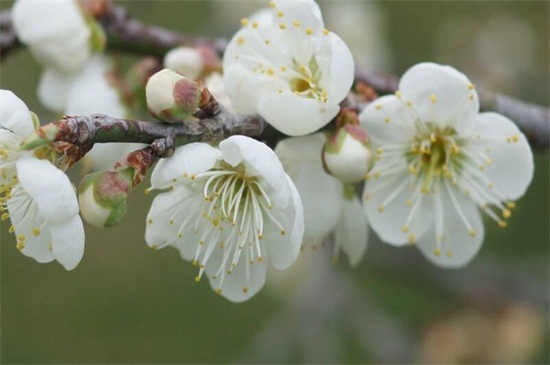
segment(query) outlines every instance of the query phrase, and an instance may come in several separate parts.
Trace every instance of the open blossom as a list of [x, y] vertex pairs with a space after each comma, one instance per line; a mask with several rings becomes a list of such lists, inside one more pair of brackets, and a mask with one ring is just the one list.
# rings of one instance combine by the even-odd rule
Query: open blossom
[[286, 134], [296, 136], [312, 133], [330, 122], [337, 114], [340, 109], [339, 104], [347, 95], [353, 82], [354, 64], [350, 51], [339, 37], [325, 29], [318, 5], [312, 0], [296, 1], [280, 0], [269, 3], [271, 7], [269, 16], [264, 13], [255, 19], [242, 19], [243, 28], [232, 38], [225, 52], [223, 62], [225, 83], [235, 109], [241, 113], [258, 113], [270, 123], [273, 127]]
[[18, 150], [20, 142], [34, 131], [33, 117], [24, 103], [9, 91], [0, 90], [0, 208], [2, 220], [11, 219], [10, 233], [15, 233], [17, 240], [17, 248], [24, 254], [42, 263], [57, 260], [68, 270], [74, 269], [82, 257], [84, 250], [84, 235], [83, 226], [78, 214], [78, 204], [73, 187], [65, 174], [47, 161], [34, 158], [31, 152]]
[[365, 213], [355, 193], [353, 186], [331, 176], [324, 171], [321, 159], [321, 152], [327, 139], [323, 133], [317, 133], [310, 136], [291, 138], [279, 142], [275, 150], [285, 169], [294, 181], [302, 199], [304, 211], [305, 228], [303, 246], [307, 248], [317, 249], [330, 234], [334, 233], [334, 259], [338, 257], [340, 250], [344, 251], [352, 266], [358, 264], [364, 255], [367, 246], [368, 232], [368, 227]]
[[266, 262], [270, 261], [276, 269], [285, 270], [297, 259], [303, 234], [303, 210], [300, 198], [293, 183], [285, 173], [274, 152], [265, 145], [247, 137], [233, 136], [220, 143], [219, 149], [203, 143], [194, 143], [178, 148], [173, 156], [159, 162], [152, 175], [152, 189], [170, 189], [155, 198], [147, 219], [146, 240], [149, 246], [156, 249], [170, 245], [179, 249], [182, 257], [198, 266], [199, 270], [195, 280], [199, 281], [203, 274], [207, 275], [214, 290], [231, 301], [239, 302], [249, 299], [265, 284]]
[[359, 117], [371, 136], [378, 159], [364, 190], [365, 207], [370, 224], [383, 240], [393, 245], [416, 244], [423, 254], [438, 266], [459, 267], [468, 263], [480, 249], [484, 233], [479, 207], [501, 227], [505, 227], [515, 205], [514, 201], [523, 195], [533, 176], [533, 157], [526, 138], [512, 121], [497, 113], [479, 113], [479, 100], [474, 87], [465, 76], [453, 68], [430, 63], [423, 63], [410, 68], [402, 78], [396, 95], [382, 97], [367, 107]]

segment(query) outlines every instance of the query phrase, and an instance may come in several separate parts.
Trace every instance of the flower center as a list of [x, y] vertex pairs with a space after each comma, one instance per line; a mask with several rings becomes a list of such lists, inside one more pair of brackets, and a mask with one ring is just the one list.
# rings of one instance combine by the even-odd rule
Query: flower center
[[315, 99], [324, 102], [328, 102], [328, 94], [326, 90], [319, 85], [321, 74], [316, 58], [313, 55], [308, 65], [298, 65], [294, 59], [293, 64], [294, 77], [289, 80], [291, 90], [297, 95]]
[[[203, 182], [204, 201], [201, 215], [194, 225], [194, 233], [202, 232], [195, 254], [193, 264], [200, 265], [200, 270], [195, 280], [199, 281], [211, 256], [217, 250], [221, 257], [219, 268], [211, 277], [215, 280], [219, 279], [217, 291], [221, 291], [225, 274], [230, 274], [240, 261], [244, 261], [244, 265], [250, 265], [263, 262], [262, 248], [260, 243], [263, 238], [265, 228], [267, 224], [274, 224], [280, 231], [281, 236], [286, 234], [284, 227], [274, 216], [271, 212], [273, 205], [268, 195], [262, 187], [257, 178], [246, 176], [242, 167], [235, 168], [223, 165], [219, 170], [213, 170], [198, 175], [192, 179], [197, 182]], [[249, 290], [245, 285], [243, 292]], [[250, 270], [246, 268], [247, 276]]]

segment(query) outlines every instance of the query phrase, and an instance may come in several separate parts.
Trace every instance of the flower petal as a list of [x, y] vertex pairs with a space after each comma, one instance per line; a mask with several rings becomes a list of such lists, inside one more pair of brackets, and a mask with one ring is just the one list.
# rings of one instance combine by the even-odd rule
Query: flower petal
[[263, 99], [258, 106], [258, 112], [268, 123], [281, 132], [290, 136], [300, 136], [315, 132], [330, 122], [338, 113], [340, 109], [339, 105], [326, 103], [321, 101], [309, 98], [304, 98], [289, 91], [283, 91], [285, 92], [273, 94]]
[[408, 144], [404, 147], [409, 148], [415, 136], [415, 116], [413, 111], [405, 105], [403, 101], [394, 95], [388, 95], [380, 98], [368, 105], [362, 112], [359, 117], [363, 128], [367, 131], [376, 147], [382, 146], [383, 147], [388, 144], [393, 146], [397, 144]]
[[249, 177], [257, 177], [261, 179], [261, 184], [274, 202], [280, 207], [284, 208], [288, 202], [289, 190], [285, 181], [285, 175], [284, 170], [279, 160], [274, 152], [266, 145], [251, 138], [242, 136], [233, 136], [218, 144], [224, 160], [232, 166], [235, 167], [242, 163], [246, 169], [246, 175]]
[[512, 121], [502, 115], [495, 113], [482, 113], [478, 116], [474, 131], [480, 135], [480, 140], [486, 147], [490, 148], [490, 152], [486, 153], [492, 158], [492, 163], [485, 168], [485, 173], [494, 185], [496, 190], [502, 194], [508, 199], [514, 200], [522, 196], [531, 182], [534, 174], [534, 168], [533, 155], [528, 142], [524, 135]]
[[70, 220], [74, 216], [78, 214], [79, 208], [75, 191], [67, 175], [47, 161], [38, 159], [31, 157], [22, 157], [16, 162], [17, 174], [22, 187], [36, 202], [39, 212], [48, 222], [55, 223], [63, 223]]
[[[231, 274], [225, 273], [221, 287], [220, 284], [221, 276], [213, 278], [220, 266], [223, 252], [221, 249], [217, 249], [207, 263], [205, 268], [209, 278], [210, 284], [213, 290], [221, 289], [221, 295], [229, 300], [233, 302], [242, 302], [248, 300], [253, 296], [264, 286], [266, 278], [266, 262], [249, 264], [248, 262], [240, 262], [237, 266], [232, 269]], [[242, 261], [246, 261], [245, 257]]]
[[350, 200], [345, 199], [341, 210], [341, 214], [335, 229], [334, 236], [335, 245], [341, 248], [349, 259], [350, 266], [355, 266], [360, 262], [363, 257], [367, 247], [368, 233], [368, 229], [367, 218], [364, 210], [356, 197]]
[[355, 69], [354, 60], [350, 50], [341, 38], [333, 33], [329, 34], [332, 54], [331, 71], [331, 77], [329, 97], [329, 103], [340, 103], [349, 93], [354, 80], [354, 71]]
[[[436, 224], [420, 238], [417, 244], [421, 252], [435, 265], [447, 268], [459, 268], [470, 262], [480, 249], [484, 235], [484, 226], [478, 209], [474, 202], [457, 190], [448, 185], [440, 190], [440, 196], [435, 199], [440, 199], [440, 203], [434, 202]], [[468, 227], [464, 224], [464, 219], [467, 219]], [[437, 233], [439, 224], [441, 228]]]
[[295, 20], [299, 21], [304, 29], [309, 27], [315, 30], [324, 30], [324, 25], [321, 10], [315, 1], [311, 0], [303, 0], [299, 1], [291, 0], [275, 0], [275, 7], [273, 15], [273, 19], [275, 22], [286, 21], [290, 23]]
[[286, 176], [286, 180], [291, 190], [291, 198], [288, 206], [284, 209], [275, 209], [271, 212], [276, 220], [281, 224], [285, 231], [283, 233], [276, 225], [272, 224], [265, 227], [264, 234], [264, 239], [265, 246], [268, 256], [274, 267], [278, 270], [285, 270], [297, 260], [304, 233], [304, 213], [301, 200], [297, 190], [290, 177]]
[[399, 87], [403, 100], [407, 103], [411, 103], [411, 107], [417, 114], [419, 119], [425, 123], [429, 122], [437, 124], [444, 128], [448, 126], [452, 127], [461, 135], [467, 134], [472, 130], [475, 116], [479, 110], [479, 100], [477, 94], [468, 78], [453, 68], [432, 63], [422, 63], [414, 66], [407, 71], [401, 79]]
[[67, 106], [67, 102], [72, 84], [76, 75], [60, 73], [51, 69], [46, 69], [41, 75], [38, 86], [38, 97], [41, 103], [50, 110], [61, 113], [65, 111]]
[[68, 221], [61, 224], [52, 224], [49, 226], [52, 238], [51, 247], [55, 256], [56, 260], [64, 266], [66, 270], [73, 270], [78, 264], [82, 258], [84, 253], [85, 236], [82, 221], [78, 215], [76, 215]]
[[[401, 246], [414, 241], [425, 233], [433, 223], [433, 215], [430, 195], [417, 194], [421, 202], [410, 204], [406, 204], [414, 195], [414, 191], [410, 190], [413, 181], [404, 164], [402, 171], [389, 176], [382, 175], [378, 178], [372, 178], [366, 184], [363, 196], [364, 204], [369, 224], [382, 240], [392, 245]], [[382, 168], [379, 163], [374, 169]], [[411, 220], [407, 223], [409, 216]]]
[[209, 170], [215, 166], [216, 162], [222, 155], [219, 150], [205, 143], [192, 143], [187, 145], [177, 148], [173, 156], [161, 160], [154, 169], [151, 178], [151, 184], [153, 189], [165, 189], [172, 185], [174, 179], [181, 179], [185, 173], [189, 177]]
[[28, 108], [22, 100], [18, 98], [15, 94], [8, 90], [0, 90], [0, 126], [14, 133], [14, 137], [16, 141], [20, 142], [27, 136], [34, 132], [34, 127], [31, 114]]

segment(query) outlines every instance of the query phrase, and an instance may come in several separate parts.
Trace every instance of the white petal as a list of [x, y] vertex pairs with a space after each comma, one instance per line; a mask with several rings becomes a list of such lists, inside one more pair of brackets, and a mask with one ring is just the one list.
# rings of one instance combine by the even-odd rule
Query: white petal
[[355, 66], [353, 57], [349, 49], [342, 39], [332, 32], [329, 36], [330, 37], [332, 56], [330, 92], [329, 93], [329, 103], [340, 103], [349, 93], [354, 80], [354, 74]]
[[[194, 253], [194, 248], [196, 248], [196, 242], [191, 239], [189, 230], [182, 230], [181, 237], [177, 234], [183, 223], [191, 216], [195, 216], [200, 214], [200, 208], [197, 202], [197, 198], [202, 202], [203, 198], [194, 191], [178, 185], [174, 190], [160, 194], [155, 198], [153, 202], [147, 217], [146, 231], [145, 238], [149, 247], [162, 248], [168, 245], [173, 245], [184, 251], [186, 260], [192, 260]], [[185, 247], [180, 244], [186, 243]]]
[[[303, 0], [299, 1], [291, 0], [276, 0], [275, 2], [276, 6], [274, 10], [273, 18], [277, 23], [286, 21], [290, 24], [295, 20], [299, 21], [304, 29], [309, 27], [315, 30], [324, 30], [324, 25], [322, 15], [319, 7], [315, 1], [311, 0]], [[283, 16], [279, 18], [279, 11], [281, 11]]]
[[340, 217], [334, 233], [334, 240], [336, 245], [342, 249], [348, 258], [350, 266], [355, 266], [360, 262], [363, 257], [367, 247], [368, 233], [368, 229], [367, 218], [364, 210], [356, 197], [350, 200], [344, 199]]
[[[390, 244], [400, 246], [409, 243], [412, 237], [417, 238], [423, 235], [433, 223], [431, 196], [420, 195], [421, 201], [417, 211], [411, 215], [411, 221], [407, 224], [408, 228], [404, 232], [403, 228], [414, 206], [409, 206], [406, 201], [413, 197], [414, 191], [410, 189], [411, 177], [404, 164], [403, 172], [388, 176], [382, 175], [379, 179], [373, 178], [367, 182], [365, 188], [363, 196], [363, 203], [366, 211], [369, 224], [382, 240]], [[375, 170], [382, 167], [379, 163]]]
[[309, 98], [304, 98], [286, 90], [285, 92], [272, 94], [261, 101], [258, 107], [259, 114], [270, 124], [276, 129], [285, 134], [292, 136], [300, 136], [315, 132], [330, 122], [336, 116], [341, 108], [336, 104], [331, 104]]
[[34, 132], [34, 127], [31, 115], [29, 110], [25, 103], [9, 90], [0, 90], [0, 126], [6, 128], [15, 134], [16, 141], [20, 142], [27, 136]]
[[66, 270], [73, 270], [78, 264], [82, 258], [84, 251], [85, 236], [82, 221], [78, 215], [75, 215], [72, 219], [61, 224], [50, 224], [49, 228], [51, 233], [53, 253], [57, 261], [63, 265]]
[[278, 270], [285, 270], [297, 260], [304, 233], [304, 213], [302, 203], [299, 194], [290, 177], [286, 176], [286, 179], [291, 191], [291, 198], [288, 206], [284, 209], [275, 209], [271, 212], [274, 216], [282, 225], [285, 230], [285, 234], [282, 234], [278, 227], [272, 224], [267, 226], [264, 230], [264, 243], [268, 256], [274, 267]]
[[59, 73], [51, 69], [46, 69], [41, 76], [38, 87], [38, 97], [41, 103], [50, 110], [62, 113], [66, 110], [69, 93], [73, 82], [76, 75]]
[[[66, 114], [77, 115], [87, 115], [97, 113], [101, 113], [118, 118], [125, 118], [127, 113], [117, 89], [110, 84], [107, 78], [108, 74], [112, 69], [112, 65], [110, 59], [101, 55], [97, 55], [92, 58], [86, 63], [84, 67], [73, 80], [67, 100], [66, 109]], [[53, 91], [49, 90], [50, 94]]]
[[257, 177], [261, 178], [261, 185], [270, 196], [275, 203], [283, 208], [288, 200], [289, 194], [289, 189], [285, 181], [285, 174], [282, 166], [276, 154], [266, 145], [251, 138], [242, 136], [233, 136], [221, 142], [219, 146], [224, 160], [232, 166], [235, 167], [242, 163], [245, 167], [245, 172], [248, 177]]
[[[227, 274], [227, 269], [221, 287], [221, 295], [231, 301], [236, 302], [242, 302], [248, 300], [253, 296], [264, 286], [266, 277], [266, 262], [250, 264], [247, 263], [247, 258], [243, 257], [236, 267], [233, 269], [231, 274]], [[213, 279], [212, 277], [219, 269], [221, 262], [221, 256], [222, 250], [216, 248], [216, 254], [210, 258], [206, 265], [206, 269], [212, 289], [217, 290], [220, 286], [220, 277]], [[247, 264], [249, 269], [249, 272], [247, 276]]]
[[326, 137], [324, 133], [317, 133], [308, 136], [289, 138], [283, 140], [277, 144], [275, 151], [287, 172], [292, 178], [293, 174], [290, 172], [299, 168], [302, 163], [322, 163], [321, 157], [323, 146], [326, 141]]
[[187, 145], [177, 148], [173, 156], [161, 160], [154, 169], [151, 178], [151, 184], [153, 189], [162, 189], [167, 188], [174, 183], [173, 180], [182, 178], [184, 173], [189, 177], [209, 170], [215, 166], [216, 162], [222, 155], [219, 150], [205, 143], [192, 143]]
[[430, 122], [444, 127], [451, 126], [460, 134], [467, 134], [472, 130], [475, 116], [479, 110], [479, 102], [477, 94], [467, 77], [451, 67], [430, 63], [421, 63], [410, 68], [403, 76], [399, 85], [403, 101], [412, 103], [412, 107], [422, 121], [426, 123]]
[[409, 108], [397, 97], [393, 95], [388, 95], [380, 98], [368, 105], [362, 112], [359, 117], [363, 128], [367, 131], [376, 147], [383, 146], [389, 144], [393, 145], [398, 144], [407, 144], [407, 148], [414, 139], [415, 133], [415, 116], [413, 111]]
[[24, 157], [17, 160], [16, 165], [18, 178], [24, 190], [35, 200], [41, 215], [47, 220], [52, 223], [62, 223], [67, 221], [77, 214], [79, 210], [76, 195], [73, 187], [67, 176], [60, 170], [47, 161], [38, 159], [31, 157]]
[[[523, 134], [513, 122], [507, 118], [497, 113], [481, 113], [478, 117], [474, 132], [479, 133], [481, 140], [490, 150], [488, 154], [494, 162], [485, 168], [485, 173], [494, 185], [496, 190], [505, 196], [506, 198], [514, 200], [522, 196], [531, 182], [534, 174], [534, 167], [533, 156], [528, 142]], [[516, 142], [506, 140], [517, 136]]]
[[[438, 243], [438, 234], [436, 231], [437, 222], [424, 236], [420, 238], [417, 244], [422, 253], [432, 262], [438, 266], [450, 268], [458, 268], [463, 266], [470, 262], [480, 249], [484, 235], [484, 229], [482, 220], [478, 209], [474, 202], [464, 195], [457, 189], [453, 191], [456, 202], [463, 215], [467, 220], [471, 228], [467, 228], [453, 201], [449, 192], [446, 188], [442, 188], [440, 197], [441, 199], [441, 208], [438, 209], [438, 205], [434, 203], [436, 219], [440, 218], [442, 222], [442, 228], [443, 241]], [[470, 235], [470, 229], [475, 230], [475, 235]], [[439, 247], [439, 251], [435, 250]]]
[[[32, 52], [37, 56], [37, 60], [47, 67], [54, 67], [61, 71], [72, 71], [81, 66], [90, 52], [89, 38], [91, 33], [76, 2], [71, 0], [50, 2], [30, 0], [19, 0], [14, 5], [12, 11], [12, 19], [18, 38], [30, 47]], [[51, 21], [53, 18], [61, 21]]]

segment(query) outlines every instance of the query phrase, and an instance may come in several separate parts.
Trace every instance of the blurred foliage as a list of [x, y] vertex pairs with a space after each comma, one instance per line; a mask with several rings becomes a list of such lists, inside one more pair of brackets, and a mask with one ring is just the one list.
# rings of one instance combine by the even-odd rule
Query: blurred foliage
[[[86, 225], [87, 241], [84, 259], [73, 272], [67, 273], [59, 264], [40, 265], [16, 251], [13, 237], [8, 235], [6, 222], [1, 225], [1, 363], [219, 363], [238, 362], [258, 333], [272, 317], [287, 306], [293, 288], [302, 284], [302, 271], [292, 270], [274, 285], [269, 285], [250, 301], [235, 305], [213, 294], [207, 282], [194, 283], [195, 268], [181, 260], [178, 253], [170, 248], [153, 253], [144, 243], [145, 215], [153, 197], [140, 196], [138, 188], [130, 200], [130, 208], [126, 220], [117, 228], [101, 230]], [[519, 60], [531, 66], [512, 75], [503, 74], [499, 79], [510, 77], [514, 82], [503, 91], [524, 99], [548, 105], [548, 86], [549, 4], [545, 2], [384, 1], [374, 4], [384, 16], [385, 35], [380, 43], [389, 48], [393, 66], [384, 70], [399, 74], [415, 63], [428, 60], [452, 64], [467, 74], [479, 74], [477, 59], [471, 27], [473, 22], [480, 25], [500, 13], [524, 23], [534, 48], [529, 60]], [[361, 292], [376, 302], [385, 314], [402, 324], [419, 347], [424, 333], [432, 325], [478, 305], [461, 293], [434, 282], [433, 278], [451, 278], [467, 274], [469, 267], [450, 273], [430, 266], [414, 249], [396, 249], [378, 242], [372, 233], [373, 239], [364, 262], [356, 269], [348, 269], [343, 259], [338, 267], [354, 277]], [[509, 228], [504, 230], [487, 220], [485, 245], [475, 261], [496, 260], [511, 268], [517, 265], [543, 265], [548, 273], [549, 239], [549, 152], [538, 152], [535, 157], [536, 169], [535, 179], [527, 194], [519, 203]], [[225, 0], [225, 4], [203, 1], [122, 1], [118, 4], [128, 7], [134, 16], [142, 21], [193, 34], [229, 37], [238, 27], [238, 20], [259, 4]], [[11, 56], [0, 66], [0, 87], [14, 90], [46, 123], [57, 118], [40, 106], [34, 94], [41, 70], [26, 49]], [[335, 329], [333, 335], [345, 344], [339, 362], [356, 363], [379, 362], [371, 349], [365, 349], [356, 337], [342, 329]], [[549, 363], [548, 344], [523, 361]], [[485, 304], [499, 308], [514, 299], [488, 296]], [[539, 303], [526, 303], [540, 312], [544, 323], [548, 323], [548, 298], [544, 308]], [[452, 35], [464, 33], [466, 38], [441, 38], [445, 26], [454, 22], [458, 28], [444, 31]], [[437, 47], [448, 40], [458, 42], [454, 53]], [[291, 362], [309, 362], [308, 355], [297, 353]], [[490, 283], [481, 280], [471, 284], [482, 289]], [[328, 318], [324, 326], [331, 329], [337, 318]], [[487, 44], [501, 41], [497, 30]], [[354, 1], [354, 7], [373, 6], [361, 1]], [[398, 270], [405, 260], [415, 264]], [[255, 358], [252, 362], [269, 362], [269, 358]], [[9, 8], [10, 2], [2, 1], [0, 9]], [[426, 359], [419, 354], [409, 362]], [[460, 361], [485, 361], [480, 357]], [[299, 289], [307, 293], [310, 288], [306, 286]], [[548, 291], [548, 277], [543, 287]], [[399, 250], [399, 261], [393, 260]], [[504, 60], [491, 60], [495, 65]], [[308, 252], [303, 255], [320, 255]]]

